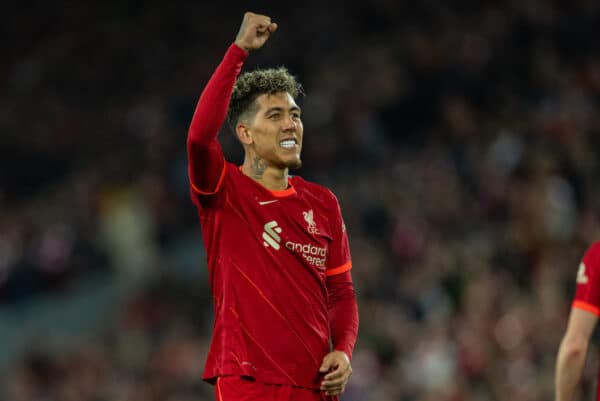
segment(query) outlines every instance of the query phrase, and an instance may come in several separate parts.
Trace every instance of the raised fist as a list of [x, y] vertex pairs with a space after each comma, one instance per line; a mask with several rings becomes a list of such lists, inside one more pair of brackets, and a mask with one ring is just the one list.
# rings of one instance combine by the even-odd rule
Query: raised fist
[[277, 24], [272, 22], [270, 17], [263, 15], [256, 14], [251, 12], [245, 12], [241, 26], [236, 38], [235, 43], [237, 46], [247, 51], [258, 49], [263, 46], [269, 37], [277, 28]]

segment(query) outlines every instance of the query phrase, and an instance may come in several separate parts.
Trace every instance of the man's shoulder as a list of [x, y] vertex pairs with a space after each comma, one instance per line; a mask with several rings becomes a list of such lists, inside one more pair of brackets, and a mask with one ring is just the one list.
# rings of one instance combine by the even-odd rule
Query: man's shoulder
[[232, 171], [236, 171], [241, 173], [240, 168], [240, 166], [230, 161], [226, 160], [225, 159], [225, 164], [227, 169]]
[[321, 184], [316, 183], [305, 179], [299, 176], [292, 176], [292, 183], [298, 193], [303, 193], [304, 195], [314, 197], [327, 202], [333, 202], [338, 203], [337, 198], [331, 189]]
[[243, 173], [241, 169], [241, 165], [226, 160], [225, 162], [226, 174], [232, 179], [236, 181], [242, 179], [240, 180], [244, 180], [246, 177]]
[[584, 258], [584, 259], [591, 260], [598, 260], [600, 257], [600, 241], [594, 241], [588, 248], [585, 253]]

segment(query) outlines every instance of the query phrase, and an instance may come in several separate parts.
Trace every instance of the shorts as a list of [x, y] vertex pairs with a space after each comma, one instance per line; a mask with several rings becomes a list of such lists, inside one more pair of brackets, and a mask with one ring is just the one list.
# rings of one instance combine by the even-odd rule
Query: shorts
[[326, 396], [323, 391], [287, 385], [268, 384], [236, 376], [222, 376], [217, 379], [215, 387], [215, 397], [217, 401], [339, 401], [339, 396]]

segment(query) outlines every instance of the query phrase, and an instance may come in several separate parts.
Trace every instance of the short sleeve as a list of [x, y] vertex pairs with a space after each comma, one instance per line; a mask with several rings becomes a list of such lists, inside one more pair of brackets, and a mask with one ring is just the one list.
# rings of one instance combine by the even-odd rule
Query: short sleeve
[[600, 242], [596, 242], [590, 246], [584, 255], [581, 261], [577, 272], [576, 283], [576, 291], [573, 303], [573, 307], [585, 310], [594, 314], [600, 317]]
[[332, 221], [331, 234], [332, 232], [332, 240], [330, 244], [328, 257], [326, 275], [330, 276], [343, 273], [351, 269], [352, 265], [346, 228], [339, 203], [335, 195], [332, 194], [332, 205], [331, 209], [334, 214]]

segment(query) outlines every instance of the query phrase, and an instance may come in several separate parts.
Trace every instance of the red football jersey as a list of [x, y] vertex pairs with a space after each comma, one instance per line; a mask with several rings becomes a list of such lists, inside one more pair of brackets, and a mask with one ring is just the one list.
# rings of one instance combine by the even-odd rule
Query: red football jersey
[[577, 282], [576, 293], [574, 299], [573, 306], [590, 312], [600, 317], [600, 242], [596, 242], [590, 246], [584, 255], [578, 270], [576, 282]]
[[[572, 307], [585, 310], [600, 317], [600, 242], [595, 242], [587, 250], [583, 257], [578, 270], [576, 282], [577, 282], [576, 292]], [[597, 390], [596, 399], [600, 401], [600, 390]], [[598, 379], [600, 382], [600, 371]]]
[[318, 389], [322, 377], [318, 371], [323, 358], [330, 350], [330, 330], [328, 316], [328, 297], [325, 276], [347, 272], [351, 267], [348, 241], [337, 198], [328, 189], [295, 176], [290, 177], [288, 190], [270, 191], [243, 174], [237, 166], [226, 162], [216, 192], [208, 195], [192, 185], [192, 197], [198, 209], [209, 268], [210, 283], [214, 299], [215, 327], [203, 377], [210, 382], [223, 375], [245, 375], [266, 383], [287, 384]]

